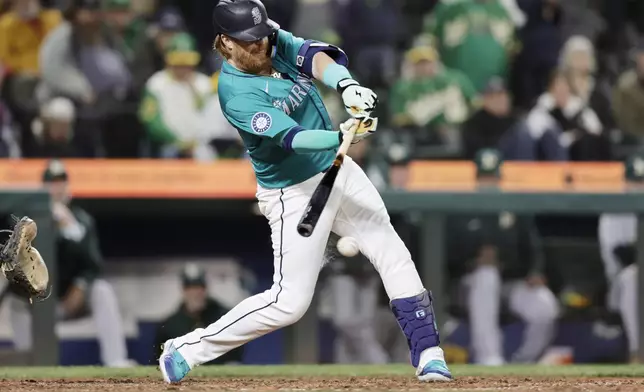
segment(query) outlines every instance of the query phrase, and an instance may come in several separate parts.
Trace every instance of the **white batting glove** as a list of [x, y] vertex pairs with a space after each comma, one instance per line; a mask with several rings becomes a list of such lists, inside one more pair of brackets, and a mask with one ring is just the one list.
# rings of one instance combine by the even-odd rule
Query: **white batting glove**
[[360, 124], [357, 129], [352, 143], [353, 144], [357, 143], [366, 137], [370, 135], [376, 131], [378, 123], [378, 119], [376, 118], [368, 117], [363, 119], [358, 119], [352, 118], [346, 121], [340, 125], [340, 130], [343, 135], [347, 135], [351, 129], [357, 120]]
[[362, 118], [371, 116], [377, 105], [378, 101], [377, 95], [370, 89], [362, 86], [356, 81], [352, 79], [343, 79], [338, 84], [338, 90], [342, 97], [346, 111], [354, 118]]

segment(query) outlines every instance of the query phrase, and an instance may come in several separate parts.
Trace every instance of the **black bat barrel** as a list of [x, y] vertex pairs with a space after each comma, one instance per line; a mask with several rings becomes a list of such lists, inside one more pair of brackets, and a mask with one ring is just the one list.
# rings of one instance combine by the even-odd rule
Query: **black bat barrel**
[[326, 205], [330, 195], [340, 167], [339, 165], [333, 165], [327, 172], [315, 190], [307, 206], [297, 227], [297, 230], [300, 235], [304, 237], [310, 237], [312, 234]]

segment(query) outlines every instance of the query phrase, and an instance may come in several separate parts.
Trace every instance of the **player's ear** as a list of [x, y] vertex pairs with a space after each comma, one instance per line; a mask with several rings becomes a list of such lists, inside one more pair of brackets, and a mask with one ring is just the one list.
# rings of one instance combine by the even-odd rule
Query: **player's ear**
[[234, 45], [233, 41], [231, 38], [224, 35], [221, 35], [221, 42], [223, 46], [229, 53], [232, 52]]

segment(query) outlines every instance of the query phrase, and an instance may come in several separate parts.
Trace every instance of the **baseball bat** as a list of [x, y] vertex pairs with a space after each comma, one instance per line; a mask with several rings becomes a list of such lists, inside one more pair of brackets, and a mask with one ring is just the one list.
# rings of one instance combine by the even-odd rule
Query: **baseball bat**
[[309, 202], [297, 226], [297, 230], [300, 235], [304, 237], [309, 237], [311, 236], [326, 205], [341, 166], [358, 128], [361, 123], [361, 119], [350, 128], [348, 133], [344, 135], [342, 144], [340, 146], [332, 165], [325, 174], [313, 193]]

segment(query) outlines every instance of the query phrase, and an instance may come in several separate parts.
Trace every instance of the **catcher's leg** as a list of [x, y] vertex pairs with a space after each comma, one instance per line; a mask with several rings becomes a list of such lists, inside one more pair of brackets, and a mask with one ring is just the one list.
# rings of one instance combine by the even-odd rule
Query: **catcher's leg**
[[97, 335], [101, 352], [101, 359], [104, 365], [112, 367], [123, 367], [131, 364], [127, 357], [126, 339], [116, 296], [112, 287], [107, 281], [99, 279], [94, 281], [90, 288], [89, 299], [92, 315], [96, 325]]
[[25, 299], [9, 294], [6, 299], [9, 304], [12, 331], [14, 348], [18, 351], [29, 351], [32, 347], [32, 323], [29, 305]]
[[341, 208], [336, 219], [337, 234], [341, 236], [351, 236], [357, 240], [364, 255], [369, 258], [380, 275], [387, 293], [391, 301], [391, 308], [408, 340], [411, 351], [412, 366], [417, 367], [417, 375], [421, 381], [451, 381], [451, 375], [445, 364], [443, 352], [439, 346], [440, 342], [437, 325], [433, 311], [431, 295], [424, 287], [407, 248], [390, 223], [390, 218], [379, 193], [363, 171], [354, 161], [347, 157], [340, 172], [344, 174], [338, 178], [345, 189], [341, 203]]
[[267, 217], [271, 230], [274, 259], [274, 282], [271, 289], [246, 299], [236, 306], [220, 319], [206, 328], [201, 328], [185, 335], [166, 342], [160, 361], [160, 367], [166, 382], [176, 382], [181, 380], [191, 368], [217, 358], [229, 351], [249, 341], [280, 328], [294, 323], [302, 317], [308, 308], [313, 296], [318, 275], [322, 265], [323, 255], [339, 204], [339, 193], [334, 190], [313, 234], [307, 238], [300, 236], [296, 230], [297, 225], [314, 189], [322, 175], [300, 184], [282, 189], [262, 190], [258, 192], [260, 211]]

